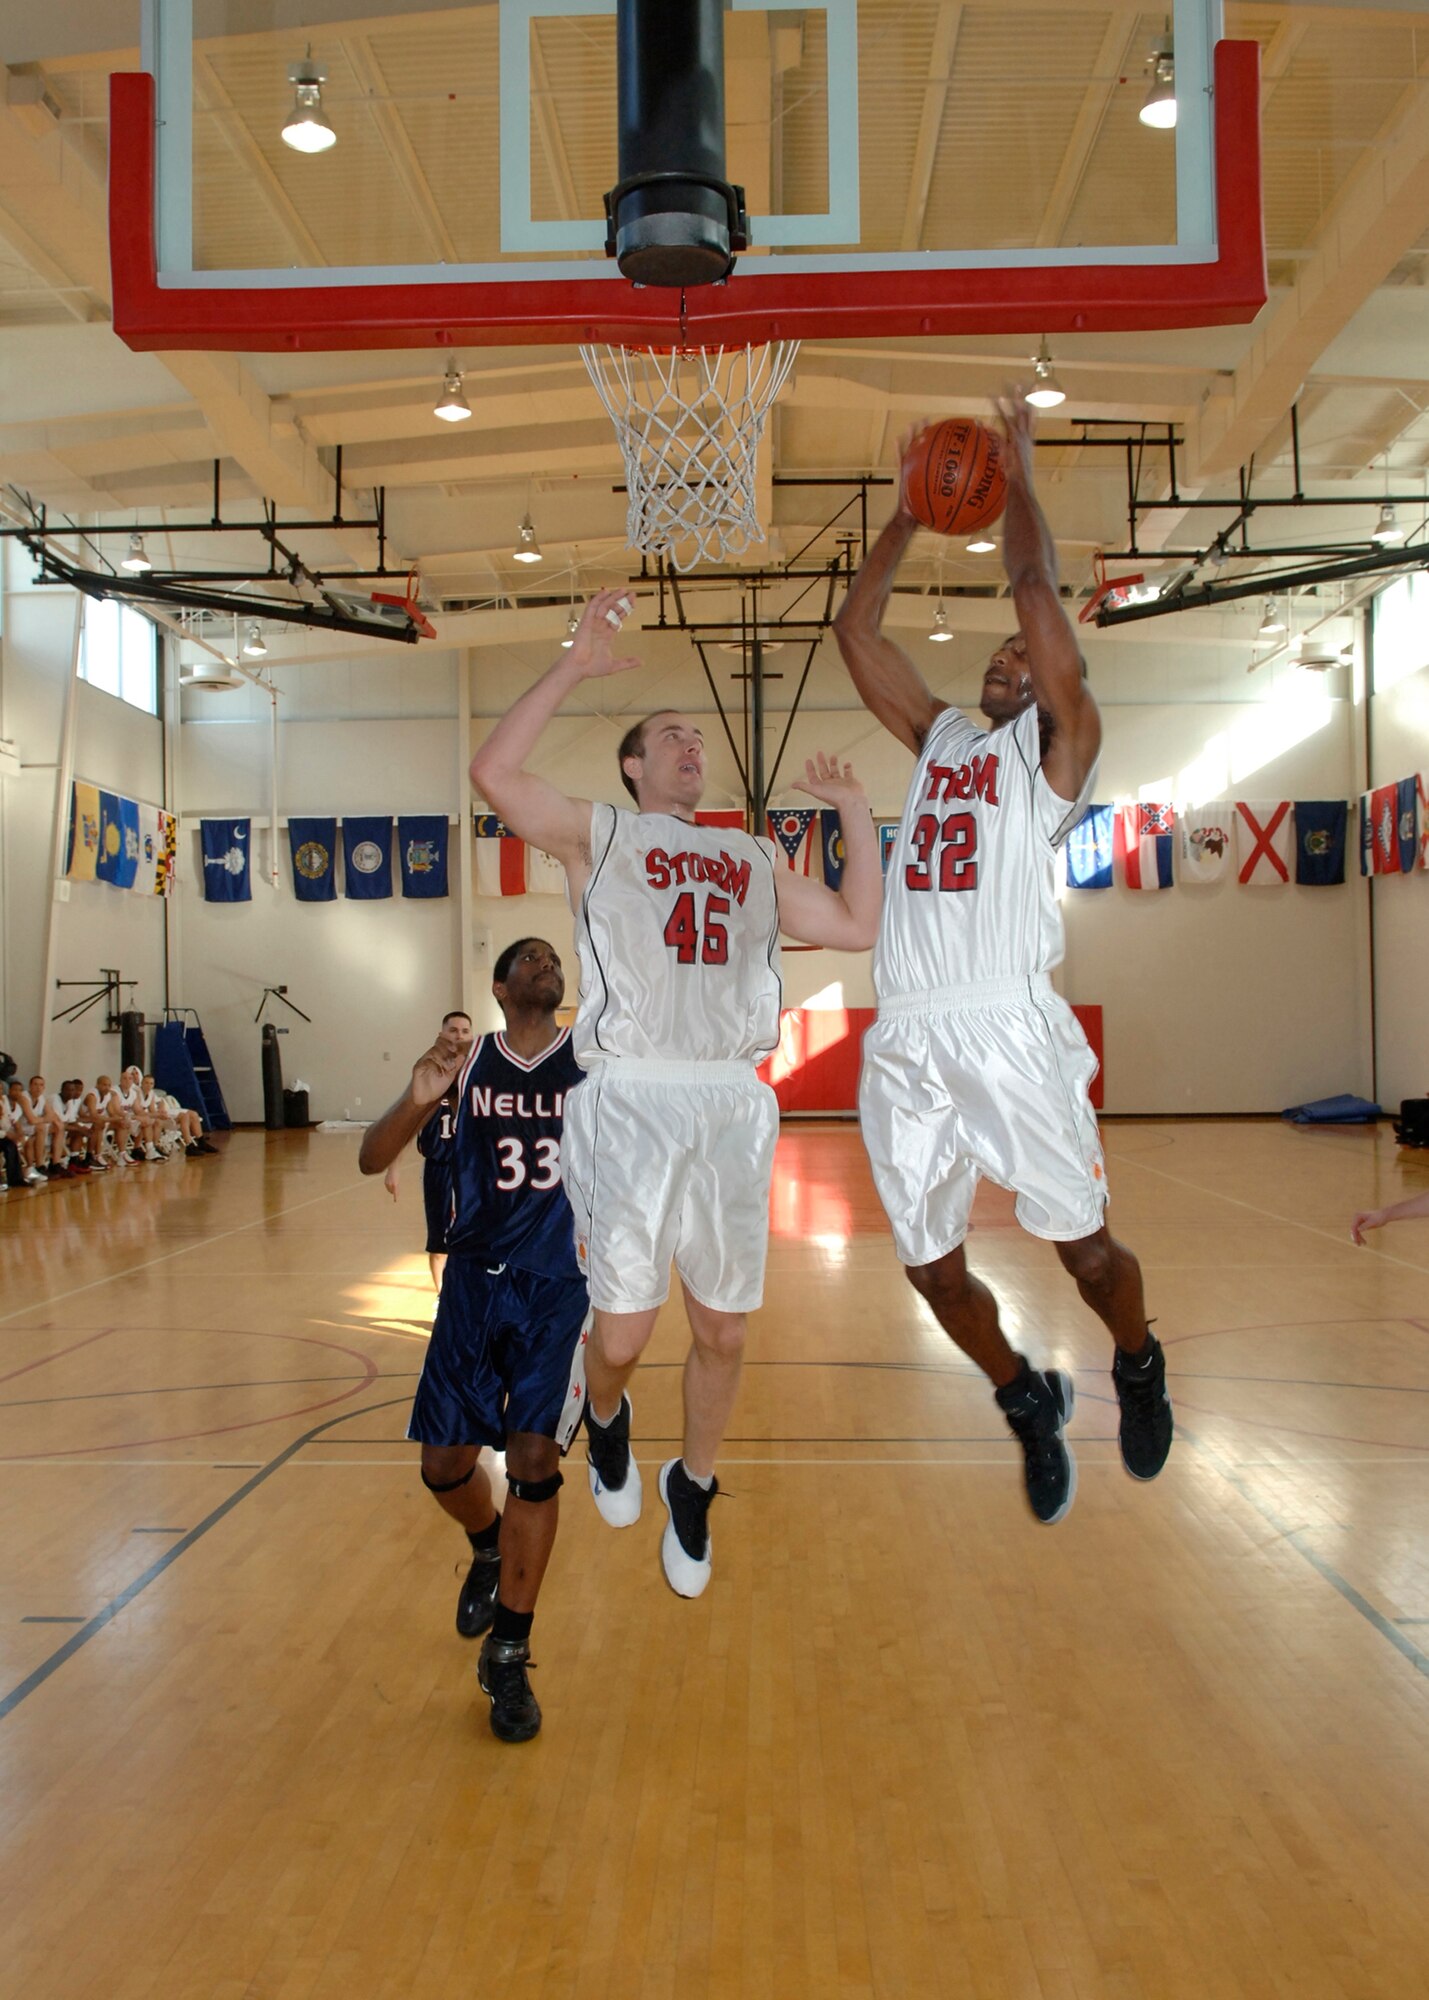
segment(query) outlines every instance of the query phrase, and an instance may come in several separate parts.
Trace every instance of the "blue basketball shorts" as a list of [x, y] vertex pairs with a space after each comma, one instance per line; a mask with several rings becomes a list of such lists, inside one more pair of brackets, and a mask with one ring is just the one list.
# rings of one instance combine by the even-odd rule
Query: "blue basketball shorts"
[[500, 1450], [511, 1432], [531, 1433], [557, 1439], [564, 1452], [573, 1437], [584, 1403], [584, 1349], [590, 1301], [584, 1280], [556, 1278], [508, 1267], [492, 1270], [475, 1258], [454, 1254], [448, 1258], [427, 1356], [415, 1397], [408, 1432], [409, 1440], [437, 1446], [484, 1445]]

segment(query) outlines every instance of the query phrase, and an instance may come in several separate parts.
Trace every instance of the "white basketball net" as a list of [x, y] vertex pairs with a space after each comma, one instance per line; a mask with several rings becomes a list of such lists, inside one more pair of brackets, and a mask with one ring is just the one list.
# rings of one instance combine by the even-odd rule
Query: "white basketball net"
[[794, 364], [799, 342], [778, 341], [762, 346], [660, 352], [613, 346], [581, 346], [580, 353], [616, 430], [625, 463], [628, 498], [628, 535], [631, 545], [667, 557], [678, 571], [742, 554], [751, 542], [764, 540], [755, 505], [757, 452], [770, 409]]

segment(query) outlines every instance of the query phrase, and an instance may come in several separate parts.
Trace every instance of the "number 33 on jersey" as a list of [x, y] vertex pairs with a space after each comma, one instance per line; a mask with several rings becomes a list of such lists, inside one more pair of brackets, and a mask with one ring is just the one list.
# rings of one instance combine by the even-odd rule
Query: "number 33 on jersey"
[[474, 1046], [457, 1084], [452, 1151], [452, 1218], [446, 1239], [449, 1253], [477, 1258], [492, 1268], [505, 1265], [558, 1277], [579, 1276], [574, 1250], [571, 1212], [562, 1183], [561, 1153], [566, 1095], [582, 1080], [568, 1032], [563, 1030], [549, 1048], [531, 1062], [517, 1055], [502, 1033], [483, 1035]]

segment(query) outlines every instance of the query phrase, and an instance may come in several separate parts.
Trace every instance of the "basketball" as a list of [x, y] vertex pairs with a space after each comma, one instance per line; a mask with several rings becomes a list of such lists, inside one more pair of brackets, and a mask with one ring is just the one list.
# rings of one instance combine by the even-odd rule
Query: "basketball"
[[915, 439], [902, 464], [902, 489], [907, 508], [921, 524], [942, 535], [966, 534], [989, 525], [1001, 515], [1007, 499], [1002, 437], [972, 418], [947, 419], [928, 428]]

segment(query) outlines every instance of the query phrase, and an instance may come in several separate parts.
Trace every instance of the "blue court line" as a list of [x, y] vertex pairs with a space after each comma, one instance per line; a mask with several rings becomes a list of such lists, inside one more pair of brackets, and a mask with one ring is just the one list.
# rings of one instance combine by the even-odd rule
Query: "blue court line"
[[79, 1625], [85, 1622], [83, 1615], [26, 1615], [21, 1617], [19, 1622], [23, 1623], [46, 1624], [70, 1624]]
[[298, 1437], [236, 1490], [85, 1623], [68, 1640], [0, 1700], [0, 1722], [6, 1718], [68, 1660], [100, 1632], [189, 1549], [294, 1456], [325, 1431], [354, 1417], [408, 1401], [405, 1395], [330, 1419]]

